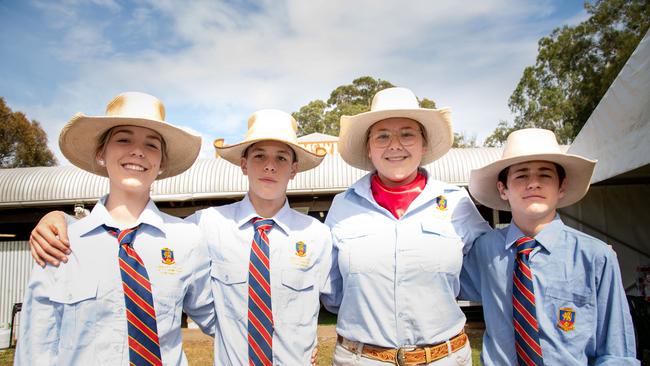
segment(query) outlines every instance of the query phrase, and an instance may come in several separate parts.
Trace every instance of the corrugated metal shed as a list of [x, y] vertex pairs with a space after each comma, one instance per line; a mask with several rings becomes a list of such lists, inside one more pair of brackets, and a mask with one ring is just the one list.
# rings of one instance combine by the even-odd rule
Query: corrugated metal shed
[[0, 274], [0, 326], [7, 324], [11, 322], [11, 313], [14, 303], [22, 302], [26, 286], [28, 283], [32, 267], [34, 263], [31, 257], [28, 241], [13, 241], [11, 242], [2, 242], [0, 246], [0, 266], [3, 270]]
[[[108, 179], [88, 173], [73, 166], [0, 169], [0, 207], [20, 207], [91, 202], [108, 192]], [[241, 196], [247, 191], [248, 184], [239, 167], [233, 165], [222, 159], [199, 159], [189, 170], [180, 175], [154, 183], [152, 195], [155, 201], [180, 201], [209, 198], [229, 198]], [[327, 155], [321, 165], [315, 169], [298, 174], [288, 187], [288, 194], [293, 195], [341, 192], [367, 172], [348, 166], [339, 155]], [[464, 149], [453, 149], [444, 157], [424, 167], [437, 179], [462, 186], [468, 185], [470, 171], [498, 159], [501, 155], [502, 148], [466, 148]]]

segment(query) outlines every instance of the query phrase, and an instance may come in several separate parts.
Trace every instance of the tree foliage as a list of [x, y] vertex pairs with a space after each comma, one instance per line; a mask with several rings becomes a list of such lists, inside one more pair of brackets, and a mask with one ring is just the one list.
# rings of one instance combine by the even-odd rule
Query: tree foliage
[[454, 132], [453, 135], [454, 136], [454, 140], [452, 144], [452, 148], [473, 148], [478, 147], [477, 143], [476, 142], [476, 135], [467, 136], [462, 132]]
[[565, 26], [556, 29], [547, 37], [542, 38], [538, 43], [538, 54], [535, 65], [526, 68], [516, 88], [510, 97], [508, 105], [515, 116], [513, 126], [502, 120], [493, 133], [486, 141], [486, 145], [495, 147], [504, 143], [510, 131], [530, 127], [538, 127], [553, 130], [562, 144], [570, 143], [581, 129], [636, 47], [648, 30], [650, 23], [650, 3], [646, 0], [597, 0], [592, 2], [587, 1], [584, 6], [589, 15], [588, 19], [573, 27]]
[[5, 102], [4, 98], [0, 98], [0, 168], [34, 167], [35, 166], [55, 166], [57, 162], [53, 154], [47, 146], [47, 135], [36, 120], [30, 122], [22, 112], [13, 112]]
[[292, 114], [298, 123], [298, 135], [304, 135], [317, 132], [337, 136], [339, 132], [339, 120], [342, 115], [353, 115], [364, 112], [369, 110], [372, 98], [378, 91], [394, 86], [390, 82], [379, 79], [375, 79], [368, 76], [364, 76], [356, 79], [350, 84], [339, 86], [332, 91], [327, 102], [319, 99], [310, 102]]
[[[327, 102], [319, 99], [311, 101], [292, 114], [298, 123], [298, 134], [301, 136], [312, 133], [321, 133], [335, 136], [339, 135], [340, 119], [341, 115], [354, 115], [369, 111], [373, 96], [379, 91], [394, 86], [391, 82], [367, 76], [363, 76], [356, 79], [350, 84], [339, 86], [332, 91]], [[476, 136], [469, 138], [462, 133], [454, 133], [454, 147], [476, 147]], [[436, 102], [427, 98], [418, 99], [419, 107], [436, 109]]]

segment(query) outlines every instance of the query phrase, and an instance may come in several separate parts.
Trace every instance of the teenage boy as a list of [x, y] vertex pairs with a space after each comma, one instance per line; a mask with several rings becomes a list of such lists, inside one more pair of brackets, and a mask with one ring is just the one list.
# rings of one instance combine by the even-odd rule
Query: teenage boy
[[[211, 262], [212, 288], [217, 319], [214, 347], [215, 365], [307, 365], [314, 362], [312, 354], [316, 345], [317, 316], [320, 308], [319, 294], [325, 303], [334, 304], [334, 299], [330, 296], [332, 285], [328, 275], [332, 262], [332, 247], [329, 229], [317, 220], [290, 208], [286, 196], [287, 184], [299, 172], [309, 170], [319, 165], [324, 156], [313, 153], [298, 145], [296, 135], [297, 123], [290, 114], [277, 110], [261, 110], [249, 117], [246, 137], [241, 143], [218, 148], [219, 155], [229, 162], [239, 166], [249, 182], [248, 193], [241, 201], [228, 205], [200, 210], [185, 220], [199, 225], [207, 241]], [[42, 238], [30, 240], [33, 252], [40, 253], [51, 235], [50, 227], [63, 228], [61, 214], [43, 218], [34, 232]]]
[[471, 173], [469, 189], [475, 199], [490, 208], [513, 212], [510, 226], [489, 232], [478, 238], [464, 261], [461, 277], [461, 298], [482, 302], [486, 325], [481, 360], [484, 365], [606, 365], [636, 365], [634, 332], [616, 255], [610, 247], [601, 241], [564, 225], [556, 210], [579, 201], [587, 192], [596, 161], [563, 153], [551, 131], [540, 129], [525, 129], [510, 133], [501, 159]]

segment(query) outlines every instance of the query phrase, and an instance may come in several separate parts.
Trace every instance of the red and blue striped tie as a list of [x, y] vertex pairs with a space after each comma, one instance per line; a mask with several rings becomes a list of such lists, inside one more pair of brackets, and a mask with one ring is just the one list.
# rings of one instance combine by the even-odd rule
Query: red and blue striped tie
[[119, 263], [122, 280], [126, 310], [130, 365], [162, 365], [155, 311], [149, 278], [144, 263], [135, 251], [132, 244], [134, 240], [138, 226], [128, 229], [121, 230], [103, 225], [107, 232], [116, 237], [119, 243]]
[[267, 234], [274, 224], [273, 220], [256, 218], [253, 220], [254, 234], [250, 255], [249, 271], [248, 324], [248, 345], [249, 365], [262, 366], [269, 366], [273, 364], [272, 342], [274, 329], [272, 312], [270, 278], [269, 247], [269, 241]]
[[512, 299], [513, 305], [513, 319], [516, 351], [519, 365], [534, 365], [536, 366], [544, 364], [539, 337], [539, 329], [536, 317], [535, 297], [532, 279], [533, 277], [529, 264], [529, 254], [537, 244], [534, 238], [527, 237], [522, 237], [515, 242], [517, 253], [513, 279]]

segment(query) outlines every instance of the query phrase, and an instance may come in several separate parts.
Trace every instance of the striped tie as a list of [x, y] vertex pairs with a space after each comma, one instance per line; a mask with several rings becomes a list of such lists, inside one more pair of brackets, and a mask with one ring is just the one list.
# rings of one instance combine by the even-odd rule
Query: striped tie
[[513, 279], [513, 287], [512, 291], [513, 295], [513, 319], [516, 351], [519, 365], [544, 365], [539, 338], [539, 329], [536, 315], [535, 298], [532, 279], [532, 272], [529, 266], [529, 254], [537, 244], [534, 238], [527, 237], [522, 237], [516, 241], [517, 255]]
[[271, 299], [269, 254], [269, 240], [266, 233], [272, 228], [274, 222], [270, 219], [255, 218], [253, 222], [254, 230], [254, 236], [250, 253], [249, 274], [248, 321], [248, 345], [249, 365], [272, 365], [273, 359], [272, 346], [273, 330], [273, 321]]
[[125, 299], [128, 335], [130, 365], [162, 365], [155, 311], [149, 278], [144, 264], [133, 248], [132, 244], [135, 238], [138, 227], [122, 230], [103, 225], [107, 232], [116, 237], [120, 245], [119, 254], [119, 263]]

